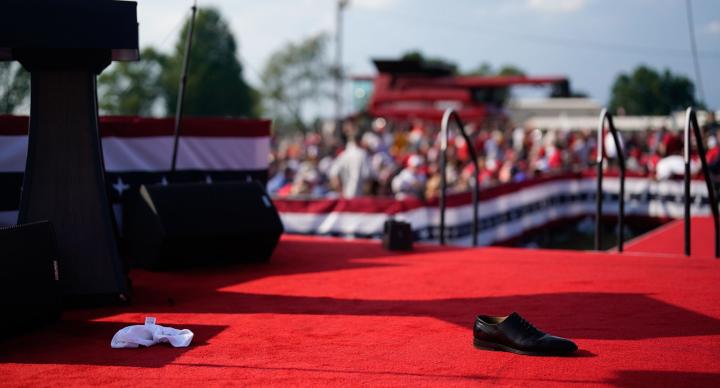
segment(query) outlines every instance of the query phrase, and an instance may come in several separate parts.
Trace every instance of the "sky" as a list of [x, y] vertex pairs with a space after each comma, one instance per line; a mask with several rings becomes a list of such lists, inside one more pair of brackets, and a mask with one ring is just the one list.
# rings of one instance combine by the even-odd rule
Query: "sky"
[[[444, 57], [457, 63], [462, 70], [470, 70], [485, 61], [497, 67], [507, 63], [517, 65], [531, 75], [564, 75], [570, 78], [574, 90], [585, 92], [602, 104], [608, 103], [612, 82], [619, 73], [628, 73], [641, 64], [682, 74], [695, 81], [688, 26], [685, 0], [351, 0], [344, 13], [343, 46], [343, 64], [351, 75], [374, 75], [371, 58], [394, 58], [409, 50], [420, 50], [426, 55]], [[296, 42], [318, 33], [335, 31], [336, 0], [197, 0], [200, 7], [213, 6], [219, 9], [230, 25], [239, 44], [239, 59], [243, 62], [246, 79], [255, 86], [259, 85], [259, 74], [271, 53], [290, 42]], [[691, 0], [703, 87], [708, 105], [713, 109], [720, 109], [720, 0]], [[141, 46], [151, 45], [166, 51], [170, 51], [176, 41], [182, 19], [188, 16], [192, 0], [137, 0]]]

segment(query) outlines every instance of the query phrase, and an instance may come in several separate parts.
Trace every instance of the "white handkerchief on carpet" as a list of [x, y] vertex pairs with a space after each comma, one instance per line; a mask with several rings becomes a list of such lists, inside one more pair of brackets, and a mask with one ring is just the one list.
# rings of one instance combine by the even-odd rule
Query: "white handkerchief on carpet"
[[160, 343], [169, 343], [174, 347], [186, 347], [190, 345], [194, 335], [192, 331], [185, 329], [180, 330], [155, 324], [155, 318], [151, 317], [147, 317], [144, 325], [134, 325], [126, 327], [118, 331], [111, 340], [111, 348], [138, 348], [140, 345], [148, 347]]

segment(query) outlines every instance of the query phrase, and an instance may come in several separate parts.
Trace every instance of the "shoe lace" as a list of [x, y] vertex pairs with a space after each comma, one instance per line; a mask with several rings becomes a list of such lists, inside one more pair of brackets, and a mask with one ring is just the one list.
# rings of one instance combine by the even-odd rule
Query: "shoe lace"
[[538, 335], [542, 333], [542, 332], [525, 319], [519, 316], [519, 320], [524, 330], [535, 335]]

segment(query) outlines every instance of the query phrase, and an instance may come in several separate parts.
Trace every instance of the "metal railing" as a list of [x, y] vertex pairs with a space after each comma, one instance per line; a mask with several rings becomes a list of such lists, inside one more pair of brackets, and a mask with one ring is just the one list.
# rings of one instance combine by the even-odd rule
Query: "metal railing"
[[600, 116], [597, 134], [597, 181], [594, 246], [595, 250], [601, 250], [601, 235], [603, 196], [604, 154], [605, 122], [607, 121], [609, 132], [611, 133], [615, 146], [620, 169], [619, 212], [618, 221], [617, 244], [619, 252], [623, 252], [624, 211], [625, 185], [625, 162], [623, 146], [613, 121], [612, 115], [606, 109], [602, 109]]
[[690, 256], [691, 252], [690, 241], [690, 207], [691, 199], [690, 180], [691, 176], [690, 157], [691, 127], [695, 137], [697, 149], [701, 163], [702, 170], [707, 187], [710, 205], [713, 216], [715, 236], [715, 257], [720, 259], [720, 237], [719, 233], [720, 221], [717, 198], [705, 155], [705, 149], [702, 134], [698, 123], [696, 114], [693, 108], [689, 107], [686, 111], [686, 116], [684, 132], [684, 161], [685, 165], [684, 184], [684, 248], [686, 256]]
[[477, 247], [478, 231], [478, 215], [479, 183], [478, 179], [479, 171], [479, 165], [477, 159], [477, 155], [472, 141], [467, 134], [463, 123], [457, 112], [450, 107], [443, 114], [441, 125], [441, 142], [440, 169], [441, 183], [439, 200], [440, 212], [440, 229], [439, 234], [440, 244], [445, 245], [445, 219], [446, 197], [446, 164], [450, 119], [454, 120], [462, 136], [467, 144], [470, 155], [474, 165], [474, 176], [472, 180], [472, 197], [473, 207], [472, 230], [472, 245]]

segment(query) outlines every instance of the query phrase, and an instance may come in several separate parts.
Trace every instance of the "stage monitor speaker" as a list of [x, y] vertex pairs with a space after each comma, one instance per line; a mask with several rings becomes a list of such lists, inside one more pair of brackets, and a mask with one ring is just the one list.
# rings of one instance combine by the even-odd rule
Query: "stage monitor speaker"
[[141, 266], [156, 270], [255, 261], [268, 261], [283, 231], [282, 222], [270, 198], [257, 182], [233, 183], [194, 183], [142, 186], [127, 208], [124, 219], [125, 233], [131, 259]]
[[389, 250], [398, 251], [411, 251], [413, 248], [413, 234], [411, 224], [407, 222], [399, 221], [392, 219], [385, 220], [382, 242], [384, 248]]
[[0, 307], [2, 314], [0, 321], [0, 338], [59, 319], [62, 309], [62, 295], [59, 283], [59, 271], [52, 225], [47, 220], [29, 224], [0, 228]]

